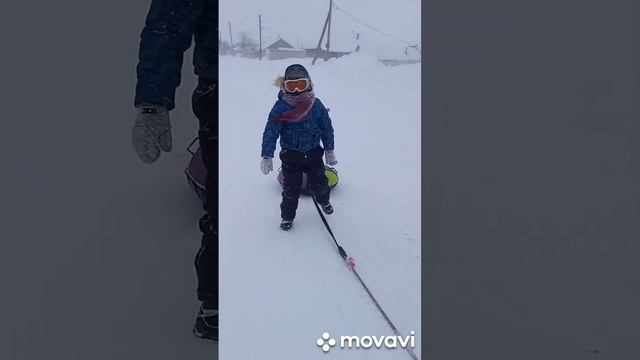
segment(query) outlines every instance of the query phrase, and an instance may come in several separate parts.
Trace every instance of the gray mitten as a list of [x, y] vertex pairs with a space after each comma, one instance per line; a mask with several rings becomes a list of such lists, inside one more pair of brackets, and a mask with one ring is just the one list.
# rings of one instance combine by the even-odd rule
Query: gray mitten
[[263, 157], [261, 161], [260, 168], [264, 175], [265, 174], [266, 175], [273, 170], [273, 161], [271, 157]]
[[336, 165], [338, 162], [334, 153], [334, 150], [326, 150], [325, 153], [325, 159], [327, 164], [331, 166]]
[[138, 155], [143, 162], [150, 164], [156, 161], [160, 155], [161, 151], [170, 152], [172, 147], [172, 139], [169, 113], [165, 107], [160, 105], [146, 104], [139, 106], [132, 133], [133, 146]]

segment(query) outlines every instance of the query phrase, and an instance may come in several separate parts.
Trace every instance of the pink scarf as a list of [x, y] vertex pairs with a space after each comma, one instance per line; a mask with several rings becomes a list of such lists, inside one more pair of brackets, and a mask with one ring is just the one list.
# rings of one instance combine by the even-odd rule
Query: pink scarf
[[285, 93], [282, 97], [283, 100], [293, 108], [278, 115], [271, 120], [277, 121], [281, 121], [294, 123], [303, 120], [309, 113], [315, 101], [315, 96], [313, 91], [308, 91], [298, 94], [293, 94]]

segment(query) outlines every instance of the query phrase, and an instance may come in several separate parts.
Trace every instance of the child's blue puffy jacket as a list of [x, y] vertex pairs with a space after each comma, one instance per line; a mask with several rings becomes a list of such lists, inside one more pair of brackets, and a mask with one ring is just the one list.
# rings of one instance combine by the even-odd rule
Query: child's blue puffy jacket
[[[304, 119], [296, 123], [281, 121], [276, 121], [268, 120], [263, 135], [261, 157], [273, 157], [276, 145], [277, 138], [280, 137], [280, 145], [283, 148], [305, 152], [319, 145], [321, 139], [325, 150], [334, 150], [334, 132], [328, 112], [318, 97], [315, 101], [310, 111]], [[269, 119], [293, 108], [282, 99], [283, 92], [279, 91], [278, 98], [269, 115]]]

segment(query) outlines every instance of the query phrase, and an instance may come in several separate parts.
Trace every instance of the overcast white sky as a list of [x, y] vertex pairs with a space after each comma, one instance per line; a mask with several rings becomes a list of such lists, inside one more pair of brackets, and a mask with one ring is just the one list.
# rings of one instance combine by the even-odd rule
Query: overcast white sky
[[[234, 43], [242, 30], [258, 41], [258, 15], [262, 13], [263, 33], [263, 46], [267, 46], [281, 37], [295, 47], [313, 48], [317, 45], [329, 7], [329, 0], [220, 0], [220, 29], [223, 40], [229, 41], [229, 21], [231, 21]], [[420, 0], [334, 0], [334, 4], [351, 15], [382, 31], [411, 44], [420, 44]], [[334, 10], [332, 20], [331, 49], [341, 51], [353, 51], [358, 43], [363, 50], [380, 57], [403, 58], [406, 45], [374, 31], [339, 11]], [[360, 33], [360, 41], [356, 40], [355, 33]]]

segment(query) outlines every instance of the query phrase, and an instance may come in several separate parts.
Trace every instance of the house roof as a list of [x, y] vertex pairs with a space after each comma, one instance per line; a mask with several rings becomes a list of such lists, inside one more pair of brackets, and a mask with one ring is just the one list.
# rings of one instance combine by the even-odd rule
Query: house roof
[[266, 49], [274, 49], [285, 48], [291, 49], [295, 48], [284, 40], [282, 39], [280, 39], [275, 42], [267, 47]]

